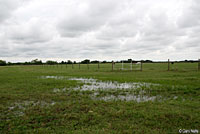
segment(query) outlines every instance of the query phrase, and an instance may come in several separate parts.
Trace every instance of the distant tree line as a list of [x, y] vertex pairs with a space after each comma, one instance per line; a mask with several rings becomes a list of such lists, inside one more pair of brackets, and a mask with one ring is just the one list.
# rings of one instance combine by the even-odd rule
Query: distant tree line
[[4, 66], [7, 65], [6, 61], [0, 60], [0, 66]]
[[[15, 63], [7, 62], [3, 60], [0, 60], [0, 66], [13, 65], [48, 65], [65, 64], [89, 64], [106, 63], [111, 63], [114, 61], [109, 61], [103, 60], [105, 61], [99, 61], [97, 60], [91, 61], [88, 59], [86, 59], [82, 61], [78, 62], [69, 60], [65, 61], [57, 62], [59, 61], [49, 60], [45, 62], [42, 62], [42, 60], [36, 59], [33, 60], [29, 62], [19, 62]], [[157, 62], [150, 60], [137, 60], [127, 59], [129, 60], [125, 60], [115, 61], [115, 63], [135, 63], [139, 62], [148, 63], [161, 63], [165, 61], [155, 61]], [[184, 60], [180, 61], [170, 61], [174, 63], [179, 62], [189, 62], [191, 63], [198, 62], [198, 60]]]

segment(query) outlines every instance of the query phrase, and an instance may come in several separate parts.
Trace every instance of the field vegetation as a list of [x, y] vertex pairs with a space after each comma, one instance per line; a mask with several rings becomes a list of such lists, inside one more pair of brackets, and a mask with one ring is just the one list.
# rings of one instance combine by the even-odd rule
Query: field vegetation
[[81, 64], [79, 70], [79, 64], [61, 65], [40, 65], [0, 66], [0, 133], [4, 134], [9, 133], [70, 133], [83, 134], [87, 133], [110, 134], [122, 133], [151, 134], [160, 134], [179, 133], [179, 129], [200, 129], [200, 71], [197, 71], [197, 63], [176, 63], [170, 65], [170, 71], [166, 71], [168, 67], [167, 63], [147, 63], [143, 64], [143, 70], [140, 72], [140, 65], [133, 65], [133, 71], [130, 70], [130, 64], [124, 64], [124, 69], [123, 71], [121, 63], [116, 63], [113, 72], [111, 63], [101, 64], [98, 70], [98, 64], [89, 64], [89, 69], [87, 64]]

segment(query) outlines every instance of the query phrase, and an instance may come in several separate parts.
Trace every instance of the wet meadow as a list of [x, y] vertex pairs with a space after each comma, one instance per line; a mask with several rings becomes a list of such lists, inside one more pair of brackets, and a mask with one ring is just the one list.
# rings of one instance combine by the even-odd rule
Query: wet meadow
[[176, 63], [170, 66], [170, 71], [167, 70], [167, 64], [163, 63], [144, 63], [142, 71], [140, 69], [141, 65], [134, 65], [133, 67], [129, 64], [124, 64], [122, 69], [122, 64], [116, 64], [114, 70], [112, 70], [112, 64], [101, 64], [99, 68], [97, 64], [83, 65], [76, 64], [72, 65], [60, 65], [8, 66], [0, 67], [0, 133], [62, 133], [75, 133], [79, 134], [92, 133], [102, 134], [131, 133], [142, 134], [146, 133], [153, 134], [158, 134], [179, 133], [179, 129], [198, 129], [200, 132], [200, 71], [197, 70], [197, 63]]

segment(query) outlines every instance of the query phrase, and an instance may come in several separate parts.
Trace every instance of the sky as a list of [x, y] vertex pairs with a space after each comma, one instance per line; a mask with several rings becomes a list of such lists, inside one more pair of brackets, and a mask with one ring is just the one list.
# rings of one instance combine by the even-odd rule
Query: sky
[[200, 0], [0, 0], [0, 59], [12, 62], [17, 62], [30, 61], [37, 58], [43, 61], [50, 60], [65, 61], [69, 60], [76, 61], [80, 61], [85, 59], [98, 60], [123, 60], [127, 59], [140, 60], [168, 60], [180, 60], [191, 59], [195, 60], [200, 58]]

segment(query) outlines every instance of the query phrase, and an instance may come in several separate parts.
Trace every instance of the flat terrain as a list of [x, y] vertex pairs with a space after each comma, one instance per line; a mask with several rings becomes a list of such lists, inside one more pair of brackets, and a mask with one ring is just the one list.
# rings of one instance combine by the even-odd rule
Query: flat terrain
[[100, 64], [100, 69], [98, 69], [98, 64], [85, 65], [81, 65], [80, 70], [78, 64], [74, 65], [72, 70], [72, 65], [32, 66], [10, 66], [0, 67], [0, 133], [42, 133], [70, 133], [83, 134], [87, 133], [94, 134], [96, 133], [101, 134], [118, 133], [161, 134], [178, 133], [180, 129], [196, 129], [200, 130], [200, 71], [197, 71], [197, 63], [176, 63], [170, 65], [171, 71], [167, 71], [167, 63], [149, 63], [143, 64], [143, 71], [140, 71], [140, 65], [133, 65], [133, 71], [130, 71], [130, 64], [124, 64], [124, 71], [121, 70], [122, 66], [118, 63], [112, 72], [112, 64]]

